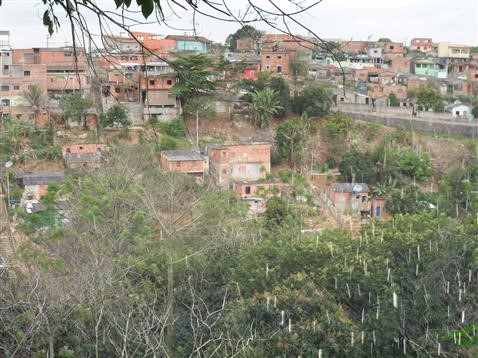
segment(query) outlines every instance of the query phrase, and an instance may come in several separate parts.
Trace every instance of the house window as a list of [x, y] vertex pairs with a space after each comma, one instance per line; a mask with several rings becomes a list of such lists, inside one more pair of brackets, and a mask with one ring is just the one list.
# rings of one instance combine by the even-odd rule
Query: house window
[[83, 147], [81, 146], [79, 146], [79, 150], [83, 150]]
[[31, 75], [31, 71], [27, 70], [25, 71], [24, 72], [24, 76], [30, 76]]
[[270, 68], [270, 66], [268, 64], [266, 67], [266, 70], [269, 70]]
[[4, 65], [4, 70], [8, 70], [9, 69], [9, 65]]
[[14, 85], [14, 90], [20, 90], [20, 86], [18, 85]]
[[1, 85], [0, 88], [1, 91], [9, 91], [9, 86], [7, 85]]
[[278, 59], [282, 59], [282, 56], [280, 55], [277, 56]]
[[222, 158], [226, 158], [227, 157], [227, 153], [228, 152], [224, 151], [222, 153]]
[[172, 85], [172, 80], [168, 79], [170, 80], [167, 80], [167, 85]]
[[119, 94], [120, 92], [120, 87], [115, 87], [115, 93]]
[[251, 194], [251, 187], [250, 186], [246, 186], [245, 189], [245, 194]]
[[270, 55], [266, 55], [266, 59], [270, 59]]
[[393, 44], [392, 46], [391, 44], [390, 49], [393, 50], [394, 48]]
[[72, 55], [72, 51], [64, 51], [64, 56], [67, 57], [71, 57]]
[[155, 82], [155, 80], [149, 80], [149, 85], [154, 86]]
[[277, 73], [281, 73], [282, 71], [282, 66], [277, 66]]

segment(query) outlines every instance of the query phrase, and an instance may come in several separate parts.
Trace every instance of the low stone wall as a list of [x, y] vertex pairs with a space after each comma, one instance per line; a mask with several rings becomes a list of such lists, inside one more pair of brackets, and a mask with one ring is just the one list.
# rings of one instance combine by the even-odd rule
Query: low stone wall
[[404, 118], [381, 114], [363, 113], [342, 111], [355, 119], [370, 122], [380, 123], [387, 126], [395, 128], [407, 127], [415, 131], [431, 132], [431, 133], [451, 135], [457, 135], [475, 138], [478, 138], [478, 123], [476, 122], [465, 123], [461, 122], [447, 122], [442, 120], [438, 121], [428, 120], [417, 118]]

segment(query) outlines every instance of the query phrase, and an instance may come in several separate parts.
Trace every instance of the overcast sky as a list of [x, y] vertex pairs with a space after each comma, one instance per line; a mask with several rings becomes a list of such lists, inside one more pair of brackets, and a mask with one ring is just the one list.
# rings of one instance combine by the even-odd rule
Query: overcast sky
[[[322, 0], [324, 1], [296, 19], [323, 38], [339, 38], [347, 40], [374, 39], [385, 37], [398, 41], [409, 41], [414, 37], [431, 37], [436, 41], [448, 41], [478, 46], [478, 0]], [[11, 34], [10, 41], [12, 46], [17, 48], [28, 47], [46, 47], [47, 30], [42, 25], [41, 16], [44, 10], [40, 0], [4, 0], [0, 12], [0, 30], [9, 30]], [[238, 28], [237, 24], [220, 22], [198, 15], [196, 19], [196, 28], [200, 34], [222, 43], [227, 35]], [[192, 28], [192, 12], [178, 11], [179, 19], [171, 14], [169, 25], [182, 30], [175, 31], [163, 25], [154, 24], [133, 28], [138, 31], [143, 30], [161, 34], [180, 33]], [[62, 46], [67, 42], [71, 43], [71, 36], [66, 22], [62, 19], [63, 27], [49, 40], [50, 46]], [[246, 0], [229, 0], [228, 2], [236, 12]], [[103, 8], [112, 9], [113, 0], [100, 0], [96, 2]], [[300, 34], [308, 34], [305, 30], [292, 25], [293, 32]], [[87, 17], [92, 27], [96, 32], [95, 17]], [[264, 25], [255, 26], [273, 33], [272, 29]], [[254, 0], [256, 4], [265, 5], [268, 0]], [[274, 0], [279, 5], [287, 4], [288, 0]]]

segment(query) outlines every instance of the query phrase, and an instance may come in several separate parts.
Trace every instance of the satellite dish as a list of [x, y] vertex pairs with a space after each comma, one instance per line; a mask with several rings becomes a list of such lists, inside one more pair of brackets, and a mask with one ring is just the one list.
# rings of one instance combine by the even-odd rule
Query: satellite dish
[[362, 185], [357, 184], [353, 186], [352, 191], [354, 193], [358, 193], [362, 191], [363, 189]]
[[4, 166], [7, 168], [10, 168], [13, 164], [13, 162], [11, 161], [7, 161]]

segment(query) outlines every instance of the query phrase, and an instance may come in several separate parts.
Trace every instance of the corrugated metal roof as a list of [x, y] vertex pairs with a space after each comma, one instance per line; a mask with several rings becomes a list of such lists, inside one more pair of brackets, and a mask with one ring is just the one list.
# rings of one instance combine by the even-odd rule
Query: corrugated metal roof
[[62, 183], [64, 180], [64, 171], [40, 171], [38, 172], [20, 172], [15, 174], [16, 178], [21, 180], [24, 185], [46, 185], [53, 182]]
[[200, 153], [196, 151], [188, 150], [166, 150], [168, 151], [163, 151], [160, 153], [166, 157], [168, 161], [184, 161], [189, 160], [196, 161], [200, 161], [204, 160]]
[[352, 193], [353, 192], [358, 193], [365, 192], [369, 192], [369, 188], [367, 184], [365, 183], [332, 183], [331, 186], [333, 191], [338, 192], [348, 192]]

